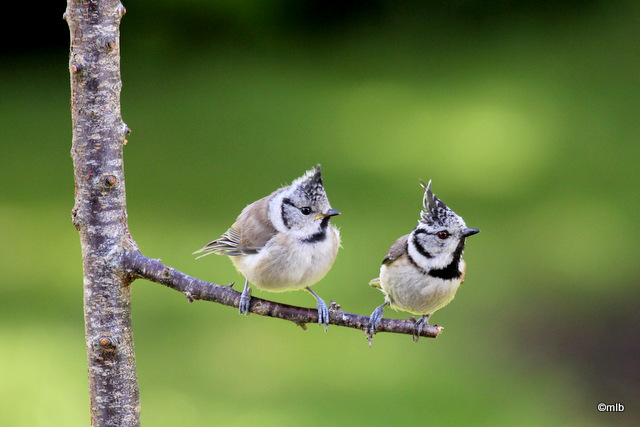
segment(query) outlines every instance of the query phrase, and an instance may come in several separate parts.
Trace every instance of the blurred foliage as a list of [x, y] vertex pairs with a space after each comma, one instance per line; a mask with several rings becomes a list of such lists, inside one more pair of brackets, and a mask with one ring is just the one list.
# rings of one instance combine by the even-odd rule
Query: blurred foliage
[[[638, 289], [638, 199], [640, 9], [635, 1], [539, 2], [464, 0], [445, 2], [229, 1], [131, 1], [122, 24], [123, 118], [133, 130], [125, 150], [130, 227], [142, 251], [192, 275], [218, 283], [242, 280], [226, 259], [217, 256], [195, 261], [190, 253], [225, 230], [244, 206], [321, 162], [331, 204], [344, 213], [333, 221], [342, 228], [343, 248], [330, 274], [314, 288], [323, 298], [337, 300], [346, 311], [368, 314], [383, 300], [380, 292], [367, 286], [391, 242], [414, 227], [420, 208], [419, 178], [432, 179], [435, 193], [481, 232], [467, 246], [468, 277], [454, 302], [431, 318], [446, 329], [440, 338], [413, 343], [408, 336], [377, 335], [370, 350], [362, 333], [339, 328], [301, 330], [291, 324], [255, 316], [241, 317], [232, 309], [201, 302], [190, 304], [176, 292], [140, 280], [134, 284], [133, 318], [145, 425], [351, 424], [364, 425], [638, 425], [640, 393]], [[20, 36], [0, 51], [0, 139], [3, 145], [0, 203], [1, 268], [4, 278], [0, 298], [0, 411], [5, 426], [88, 425], [86, 358], [83, 336], [81, 259], [77, 233], [70, 221], [73, 193], [67, 61], [68, 36], [61, 3], [48, 2], [32, 20], [49, 36], [35, 41]], [[256, 291], [257, 296], [312, 307], [313, 299], [306, 293], [273, 294]], [[625, 404], [624, 414], [598, 413], [598, 402]]]

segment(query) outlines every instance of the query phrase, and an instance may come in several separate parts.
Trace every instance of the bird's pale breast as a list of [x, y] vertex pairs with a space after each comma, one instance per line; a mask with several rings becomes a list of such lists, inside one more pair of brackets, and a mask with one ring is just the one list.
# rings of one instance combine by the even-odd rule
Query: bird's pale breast
[[382, 266], [380, 272], [380, 287], [386, 295], [391, 307], [420, 315], [430, 314], [445, 306], [453, 299], [461, 281], [460, 279], [445, 280], [430, 276], [413, 265], [407, 256], [403, 255], [391, 264]]

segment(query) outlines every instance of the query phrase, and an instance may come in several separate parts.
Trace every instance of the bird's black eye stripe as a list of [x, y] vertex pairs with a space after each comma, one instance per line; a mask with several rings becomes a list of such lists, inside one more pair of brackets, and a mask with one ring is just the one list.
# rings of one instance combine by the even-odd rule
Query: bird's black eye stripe
[[288, 205], [300, 210], [301, 213], [305, 215], [309, 215], [312, 211], [310, 207], [308, 206], [299, 207], [294, 204], [289, 198], [285, 198], [284, 200], [283, 198], [283, 208], [284, 210], [284, 205]]
[[433, 255], [426, 250], [419, 241], [416, 232], [416, 235], [415, 233], [411, 242], [413, 246], [423, 257], [428, 258], [433, 258]]
[[288, 221], [288, 217], [285, 213], [285, 205], [287, 205], [295, 207], [295, 206], [291, 201], [289, 198], [284, 198], [281, 207], [281, 216], [283, 223], [286, 228], [290, 228], [291, 226]]
[[435, 233], [426, 232], [428, 231], [421, 229], [416, 229], [414, 232], [415, 235], [421, 234], [434, 235], [438, 236], [441, 239], [447, 239], [450, 235], [450, 234], [447, 230], [443, 230]]

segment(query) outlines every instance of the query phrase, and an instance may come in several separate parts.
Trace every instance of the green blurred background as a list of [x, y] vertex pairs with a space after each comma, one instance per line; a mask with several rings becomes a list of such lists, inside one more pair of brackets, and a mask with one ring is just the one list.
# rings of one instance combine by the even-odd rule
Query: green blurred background
[[[344, 213], [333, 222], [342, 229], [343, 247], [332, 270], [314, 289], [327, 300], [337, 300], [345, 311], [368, 314], [383, 301], [382, 294], [368, 286], [390, 244], [417, 223], [422, 195], [418, 179], [432, 179], [435, 193], [481, 233], [469, 240], [465, 256], [469, 273], [454, 302], [431, 318], [446, 329], [440, 337], [414, 343], [408, 335], [378, 334], [370, 350], [362, 332], [338, 327], [301, 329], [290, 323], [257, 316], [240, 317], [234, 309], [204, 302], [189, 304], [181, 294], [143, 280], [133, 283], [133, 319], [144, 425], [394, 425], [637, 425], [640, 420], [640, 337], [638, 250], [640, 3], [633, 1], [352, 1], [129, 1], [121, 27], [123, 119], [133, 131], [125, 148], [129, 224], [142, 252], [196, 277], [222, 284], [242, 280], [225, 257], [210, 257], [196, 261], [190, 253], [226, 230], [243, 207], [320, 163], [331, 204]], [[0, 55], [0, 138], [3, 153], [0, 171], [0, 269], [0, 414], [6, 426], [77, 426], [89, 424], [79, 238], [69, 218], [73, 202], [67, 25], [60, 19], [65, 7], [61, 0], [32, 10], [22, 32], [9, 25]], [[312, 307], [315, 300], [306, 293], [272, 294], [255, 290], [255, 296]], [[598, 402], [625, 404], [625, 413], [598, 413]], [[402, 318], [407, 314], [386, 310], [386, 316]]]

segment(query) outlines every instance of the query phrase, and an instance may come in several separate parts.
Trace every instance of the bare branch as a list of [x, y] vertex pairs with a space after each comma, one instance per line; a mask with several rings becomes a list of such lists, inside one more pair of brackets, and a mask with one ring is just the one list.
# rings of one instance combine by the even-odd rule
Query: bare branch
[[[196, 300], [210, 301], [237, 308], [239, 304], [241, 293], [236, 291], [229, 285], [218, 285], [191, 277], [154, 259], [146, 257], [137, 251], [131, 251], [125, 255], [123, 262], [129, 272], [135, 276], [159, 283], [182, 293], [191, 301]], [[291, 321], [302, 326], [308, 323], [318, 323], [318, 313], [316, 309], [293, 306], [262, 299], [252, 296], [249, 311], [258, 315], [272, 317]], [[341, 310], [339, 305], [332, 303], [328, 322], [333, 325], [359, 329], [366, 332], [369, 324], [369, 316], [359, 315], [345, 312]], [[413, 335], [415, 331], [415, 321], [411, 319], [382, 319], [376, 328], [378, 332], [387, 332]], [[443, 328], [436, 325], [425, 325], [419, 336], [436, 338]]]

